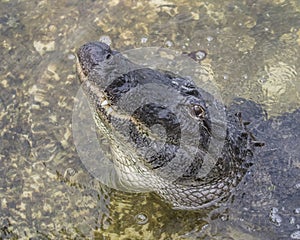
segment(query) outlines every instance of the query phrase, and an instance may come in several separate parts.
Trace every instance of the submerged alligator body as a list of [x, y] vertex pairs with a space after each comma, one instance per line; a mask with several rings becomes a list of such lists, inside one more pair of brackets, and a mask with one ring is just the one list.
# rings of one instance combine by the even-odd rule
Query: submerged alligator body
[[[265, 122], [263, 111], [256, 103], [239, 99], [228, 108], [224, 106], [209, 93], [198, 87], [190, 80], [167, 71], [155, 70], [134, 64], [117, 51], [111, 50], [109, 46], [100, 42], [90, 42], [79, 48], [77, 68], [82, 86], [94, 110], [94, 117], [100, 133], [110, 141], [112, 156], [120, 184], [133, 191], [153, 191], [172, 204], [174, 208], [185, 209], [196, 209], [206, 207], [226, 199], [241, 180], [251, 165], [256, 146], [262, 146], [262, 143], [256, 141], [252, 133], [247, 129], [248, 121], [258, 121]], [[125, 98], [131, 91], [135, 90], [133, 96], [139, 96], [141, 89], [149, 89], [150, 100], [143, 102], [143, 98]], [[161, 102], [158, 95], [168, 95], [168, 91], [175, 95], [180, 100], [172, 102], [172, 108], [166, 103]], [[191, 136], [193, 143], [182, 146], [182, 140], [186, 136]], [[213, 108], [225, 112], [225, 118], [216, 117]], [[163, 138], [152, 128], [159, 125], [163, 129], [157, 132], [163, 132]], [[211, 147], [215, 142], [219, 143], [219, 151], [215, 151], [215, 147]], [[204, 175], [203, 167], [211, 166]], [[138, 103], [133, 103], [133, 99], [138, 99]], [[155, 88], [149, 86], [159, 86]]]

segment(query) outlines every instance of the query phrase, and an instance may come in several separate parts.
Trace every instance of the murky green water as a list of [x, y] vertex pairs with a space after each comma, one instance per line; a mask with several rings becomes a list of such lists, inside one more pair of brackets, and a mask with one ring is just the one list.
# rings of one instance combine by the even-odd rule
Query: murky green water
[[[299, 202], [300, 180], [299, 174], [300, 164], [299, 154], [290, 150], [291, 154], [283, 159], [279, 159], [278, 163], [259, 161], [239, 188], [229, 207], [218, 209], [209, 209], [197, 212], [175, 211], [153, 194], [127, 194], [106, 188], [90, 176], [80, 161], [73, 142], [71, 124], [74, 99], [79, 88], [79, 83], [76, 76], [74, 51], [85, 42], [98, 39], [104, 35], [109, 36], [115, 49], [124, 50], [139, 47], [167, 47], [173, 50], [189, 52], [201, 49], [208, 53], [207, 58], [201, 63], [210, 69], [225, 101], [229, 103], [234, 97], [243, 97], [262, 104], [269, 116], [277, 116], [300, 108], [299, 56], [300, 52], [300, 1], [271, 0], [217, 1], [120, 1], [17, 1], [1, 0], [0, 5], [0, 72], [0, 238], [11, 239], [156, 239], [300, 239], [300, 206]], [[300, 140], [295, 138], [294, 143], [300, 145]], [[289, 145], [281, 148], [289, 150]]]

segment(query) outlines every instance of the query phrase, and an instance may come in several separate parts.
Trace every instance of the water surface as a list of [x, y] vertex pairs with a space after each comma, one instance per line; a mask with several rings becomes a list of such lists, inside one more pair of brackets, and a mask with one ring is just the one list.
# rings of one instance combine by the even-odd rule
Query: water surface
[[[255, 1], [166, 1], [162, 0], [148, 1], [12, 1], [2, 0], [0, 4], [0, 47], [2, 55], [0, 59], [0, 129], [0, 176], [0, 238], [77, 239], [93, 238], [101, 239], [300, 239], [299, 191], [300, 187], [299, 171], [300, 161], [295, 153], [277, 161], [275, 165], [271, 162], [258, 161], [233, 199], [232, 206], [218, 209], [208, 209], [196, 212], [176, 211], [153, 194], [128, 194], [108, 189], [90, 176], [82, 164], [74, 146], [71, 127], [73, 104], [79, 85], [75, 69], [75, 50], [85, 42], [98, 39], [102, 36], [108, 36], [112, 42], [112, 47], [121, 51], [139, 47], [165, 47], [176, 51], [189, 52], [201, 49], [208, 54], [202, 65], [209, 69], [222, 95], [223, 100], [228, 104], [235, 97], [247, 98], [261, 104], [270, 117], [293, 111], [300, 107], [299, 57], [300, 53], [300, 1], [269, 0]], [[281, 146], [286, 150], [290, 146]]]

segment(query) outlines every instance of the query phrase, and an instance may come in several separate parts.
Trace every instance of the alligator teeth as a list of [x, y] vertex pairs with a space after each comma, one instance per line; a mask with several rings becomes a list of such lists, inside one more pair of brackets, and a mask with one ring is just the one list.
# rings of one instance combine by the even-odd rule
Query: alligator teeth
[[106, 106], [110, 103], [106, 100], [104, 100], [101, 104], [102, 107]]
[[108, 109], [107, 107], [107, 114], [109, 114], [113, 112], [113, 110], [110, 106]]

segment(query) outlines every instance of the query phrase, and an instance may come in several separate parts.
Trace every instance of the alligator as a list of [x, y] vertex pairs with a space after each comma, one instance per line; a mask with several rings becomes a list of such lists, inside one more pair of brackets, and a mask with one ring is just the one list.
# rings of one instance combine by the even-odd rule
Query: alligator
[[[240, 98], [236, 99], [228, 107], [208, 92], [196, 85], [192, 79], [184, 77], [169, 71], [154, 69], [133, 63], [119, 52], [111, 49], [108, 45], [102, 42], [89, 42], [80, 47], [77, 53], [77, 70], [82, 87], [90, 102], [93, 107], [94, 119], [100, 133], [110, 141], [113, 162], [121, 185], [133, 191], [148, 191], [155, 192], [176, 209], [183, 209], [192, 210], [212, 206], [226, 201], [254, 163], [256, 151], [265, 147], [263, 141], [267, 141], [267, 137], [261, 140], [257, 136], [263, 135], [258, 130], [260, 125], [268, 129], [273, 120], [267, 120], [266, 114], [260, 105], [252, 101]], [[143, 97], [138, 97], [140, 92], [146, 89], [151, 100], [143, 101]], [[163, 102], [160, 97], [165, 95], [168, 99], [174, 95], [174, 102]], [[218, 110], [224, 113], [224, 118], [217, 114]], [[126, 95], [137, 96], [126, 100]], [[160, 126], [159, 131], [154, 131], [155, 126]], [[181, 144], [184, 137], [188, 144]], [[186, 140], [186, 136], [191, 136], [191, 141]], [[129, 93], [134, 90], [134, 94]]]

